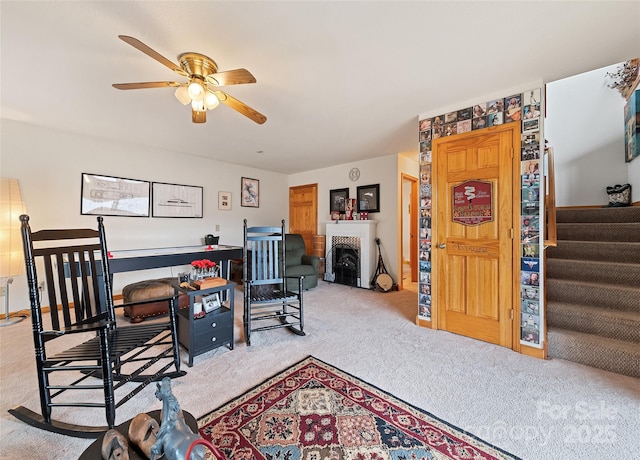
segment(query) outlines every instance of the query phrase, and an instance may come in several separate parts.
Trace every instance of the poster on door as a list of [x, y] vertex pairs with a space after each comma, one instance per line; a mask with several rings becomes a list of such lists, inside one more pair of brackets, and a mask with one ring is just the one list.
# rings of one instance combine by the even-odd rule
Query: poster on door
[[467, 181], [453, 187], [453, 214], [452, 221], [458, 223], [465, 225], [479, 225], [493, 220], [492, 193], [492, 184], [489, 182], [473, 180], [475, 181]]

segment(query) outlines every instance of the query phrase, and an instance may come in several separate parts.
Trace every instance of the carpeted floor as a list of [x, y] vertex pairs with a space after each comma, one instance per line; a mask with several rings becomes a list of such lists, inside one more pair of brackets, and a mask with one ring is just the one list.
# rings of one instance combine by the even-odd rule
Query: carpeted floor
[[[416, 326], [417, 294], [408, 291], [374, 292], [320, 281], [318, 287], [305, 293], [305, 337], [295, 336], [284, 328], [252, 334], [252, 347], [245, 347], [242, 335], [242, 291], [237, 291], [235, 307], [235, 350], [221, 348], [196, 357], [192, 368], [186, 367], [186, 353], [182, 359], [188, 375], [173, 382], [173, 390], [183, 409], [199, 417], [246, 392], [267, 378], [310, 355], [334, 366], [521, 458], [538, 460], [590, 458], [607, 459], [636, 459], [640, 446], [640, 380], [560, 360], [544, 361], [472, 339]], [[12, 459], [21, 458], [56, 460], [76, 459], [91, 441], [52, 434], [29, 427], [6, 413], [9, 408], [22, 404], [34, 410], [39, 409], [30, 320], [0, 330], [0, 458]], [[161, 408], [152, 385], [117, 410], [117, 424], [142, 412]], [[55, 412], [58, 418], [85, 423], [104, 424], [104, 415], [98, 411], [61, 409]]]
[[[485, 443], [481, 440], [362, 381], [313, 357], [308, 357], [198, 420], [200, 434], [220, 450], [227, 459], [244, 458], [278, 460], [325, 459], [443, 459], [514, 459], [518, 458]], [[216, 460], [211, 453], [207, 459]]]

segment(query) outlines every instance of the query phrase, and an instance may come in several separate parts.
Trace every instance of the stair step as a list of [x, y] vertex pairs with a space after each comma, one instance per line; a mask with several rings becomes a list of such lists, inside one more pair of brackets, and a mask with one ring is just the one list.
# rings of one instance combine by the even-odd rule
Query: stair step
[[623, 285], [626, 286], [640, 286], [640, 264], [635, 264], [606, 262], [588, 261], [572, 259], [565, 259], [547, 258], [546, 273], [547, 279], [562, 279], [580, 281]]
[[633, 242], [640, 242], [640, 222], [633, 222], [613, 223], [609, 222], [605, 223], [557, 223], [557, 240], [590, 241]]
[[561, 240], [556, 247], [549, 247], [546, 251], [547, 258], [572, 259], [580, 259], [585, 260], [640, 264], [640, 243], [632, 242], [603, 242], [581, 241], [573, 241]]
[[580, 304], [589, 306], [634, 312], [640, 314], [640, 288], [615, 285], [611, 285], [603, 283], [592, 283], [572, 280], [552, 279], [547, 279], [547, 302], [551, 301], [565, 303]]
[[640, 206], [629, 206], [631, 207], [607, 208], [609, 207], [597, 208], [561, 208], [556, 210], [556, 219], [557, 223], [593, 222], [597, 223], [608, 222], [640, 222]]
[[559, 302], [547, 302], [547, 322], [548, 326], [607, 337], [619, 340], [623, 340], [640, 343], [640, 315], [636, 312], [623, 311]]
[[640, 378], [640, 344], [622, 341], [614, 339], [562, 329], [551, 327], [548, 330], [548, 353], [550, 358], [563, 359], [616, 373], [633, 377]]

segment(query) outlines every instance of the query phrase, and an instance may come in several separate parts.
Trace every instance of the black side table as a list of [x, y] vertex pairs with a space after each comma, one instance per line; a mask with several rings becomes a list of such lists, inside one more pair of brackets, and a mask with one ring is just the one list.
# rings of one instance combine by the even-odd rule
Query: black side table
[[[188, 364], [191, 368], [195, 356], [225, 345], [232, 351], [234, 347], [234, 290], [236, 283], [227, 280], [225, 285], [198, 290], [192, 290], [180, 289], [189, 295], [189, 309], [183, 309], [178, 312], [178, 336], [180, 344], [188, 350], [189, 354]], [[209, 298], [217, 295], [219, 305], [208, 312], [201, 318], [194, 318], [194, 302]]]

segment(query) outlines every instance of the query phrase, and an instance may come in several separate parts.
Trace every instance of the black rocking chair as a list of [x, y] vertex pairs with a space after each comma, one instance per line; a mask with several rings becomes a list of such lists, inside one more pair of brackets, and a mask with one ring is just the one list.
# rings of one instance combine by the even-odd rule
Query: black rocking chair
[[[116, 409], [139, 392], [149, 383], [167, 376], [176, 377], [186, 374], [180, 368], [180, 359], [176, 329], [177, 296], [138, 302], [136, 304], [165, 300], [168, 304], [170, 313], [165, 321], [132, 325], [126, 327], [116, 326], [115, 309], [126, 305], [114, 306], [107, 248], [102, 217], [97, 217], [98, 229], [79, 229], [31, 231], [27, 214], [20, 217], [31, 310], [32, 326], [39, 386], [41, 415], [22, 406], [9, 410], [12, 415], [33, 426], [57, 433], [84, 438], [94, 438], [114, 427]], [[52, 419], [52, 408], [64, 406], [78, 408], [105, 408], [107, 426], [79, 425]], [[41, 269], [51, 315], [43, 315], [38, 282]], [[140, 383], [116, 402], [115, 391], [125, 384], [134, 381]], [[61, 346], [68, 347], [62, 351], [52, 352], [49, 348], [51, 343], [59, 351]], [[43, 316], [50, 316], [50, 326], [43, 325]], [[74, 334], [90, 332], [88, 340]]]
[[[248, 227], [246, 218], [244, 224], [243, 278], [244, 288], [244, 313], [243, 317], [245, 340], [249, 347], [250, 343], [251, 332], [286, 327], [297, 335], [304, 336], [303, 303], [303, 276], [286, 276], [285, 220], [280, 227]], [[298, 291], [287, 290], [285, 279], [296, 279]], [[261, 325], [255, 327], [254, 323], [259, 321]]]

